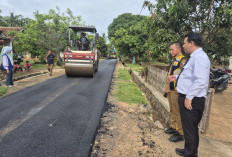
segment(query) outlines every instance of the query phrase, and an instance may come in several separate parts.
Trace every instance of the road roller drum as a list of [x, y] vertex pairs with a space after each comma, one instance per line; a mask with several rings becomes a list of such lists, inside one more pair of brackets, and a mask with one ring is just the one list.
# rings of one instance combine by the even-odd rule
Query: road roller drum
[[94, 68], [93, 64], [68, 64], [68, 62], [65, 66], [65, 72], [68, 77], [73, 76], [78, 76], [89, 77], [93, 77], [94, 75]]

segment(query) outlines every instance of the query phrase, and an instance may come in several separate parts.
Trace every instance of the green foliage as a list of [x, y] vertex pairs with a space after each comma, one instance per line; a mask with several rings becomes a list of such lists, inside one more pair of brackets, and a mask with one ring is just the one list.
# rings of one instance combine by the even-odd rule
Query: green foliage
[[116, 85], [116, 98], [120, 101], [125, 102], [131, 104], [147, 104], [147, 102], [142, 93], [135, 84], [131, 81], [131, 76], [130, 76], [128, 71], [125, 69], [119, 68], [121, 69], [118, 69], [117, 77], [119, 80], [119, 81]]
[[106, 43], [105, 34], [102, 35], [104, 36], [99, 36], [96, 44], [96, 49], [97, 47], [98, 51], [100, 51], [101, 56], [107, 56], [107, 51], [108, 47]]
[[118, 55], [133, 57], [140, 57], [144, 54], [148, 47], [147, 40], [148, 36], [144, 30], [145, 21], [148, 19], [144, 16], [128, 14], [123, 14], [119, 16], [117, 17], [119, 18], [114, 19], [113, 23], [108, 27], [109, 36], [112, 44], [116, 47]]
[[119, 82], [116, 86], [116, 98], [120, 101], [125, 102], [131, 104], [147, 104], [147, 102], [143, 95], [142, 94], [142, 93], [138, 88], [133, 82]]
[[121, 80], [127, 81], [131, 80], [131, 77], [126, 69], [120, 68], [119, 70], [118, 68], [117, 77], [118, 78]]
[[108, 35], [110, 40], [113, 37], [115, 37], [115, 32], [121, 28], [128, 30], [130, 27], [136, 25], [138, 22], [143, 20], [144, 18], [143, 16], [137, 15], [133, 15], [130, 13], [125, 13], [121, 15], [120, 14], [117, 18], [116, 17], [113, 21], [108, 27]]
[[130, 70], [137, 71], [138, 73], [139, 69], [139, 65], [137, 64], [128, 64], [126, 65], [132, 69]]
[[6, 21], [4, 21], [4, 17], [2, 16], [1, 15], [2, 12], [0, 8], [0, 26], [6, 27], [7, 25]]
[[[43, 64], [39, 62], [37, 62], [33, 60], [32, 60], [30, 61], [29, 61], [33, 69], [46, 69], [47, 65], [48, 64], [43, 63]], [[24, 66], [25, 65], [27, 60], [25, 60], [19, 65]]]
[[151, 36], [150, 35], [149, 41], [149, 45], [154, 44], [151, 47], [154, 56], [161, 56], [168, 52], [168, 48], [170, 43], [174, 41], [179, 41], [183, 42], [185, 35], [192, 31], [199, 32], [204, 36], [203, 44], [204, 50], [208, 53], [210, 57], [216, 59], [220, 56], [227, 57], [232, 55], [231, 48], [232, 43], [229, 41], [232, 37], [230, 31], [231, 33], [232, 21], [232, 4], [228, 0], [222, 1], [209, 0], [201, 1], [192, 1], [184, 0], [180, 1], [174, 0], [158, 0], [155, 5], [148, 1], [145, 1], [144, 6], [147, 6], [151, 13], [151, 18], [148, 24], [148, 28], [147, 30]]
[[[0, 26], [9, 27], [22, 27], [26, 25], [29, 20], [29, 18], [25, 18], [21, 15], [14, 15], [14, 14], [12, 11], [9, 16], [4, 16], [4, 17], [0, 15]], [[1, 9], [0, 12], [1, 14]]]
[[14, 47], [17, 53], [18, 52], [29, 52], [33, 54], [34, 56], [38, 56], [41, 58], [41, 62], [43, 62], [49, 48], [50, 49], [55, 53], [57, 54], [61, 51], [68, 45], [69, 45], [68, 40], [68, 28], [69, 24], [74, 25], [78, 25], [81, 21], [81, 17], [79, 16], [74, 16], [71, 10], [67, 8], [67, 12], [61, 13], [59, 8], [57, 7], [55, 10], [51, 8], [47, 14], [43, 14], [39, 13], [39, 11], [34, 12], [35, 20], [29, 20], [27, 25], [24, 27], [25, 31], [17, 34], [16, 40], [14, 42]]
[[0, 97], [4, 95], [5, 95], [5, 94], [7, 91], [7, 87], [2, 87], [1, 85], [0, 90]]

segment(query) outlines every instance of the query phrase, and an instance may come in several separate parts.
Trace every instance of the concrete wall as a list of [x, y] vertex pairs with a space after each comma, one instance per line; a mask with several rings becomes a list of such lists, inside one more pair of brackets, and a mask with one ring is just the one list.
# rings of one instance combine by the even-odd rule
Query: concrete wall
[[131, 75], [132, 79], [143, 92], [144, 93], [145, 93], [147, 99], [150, 103], [154, 111], [154, 115], [155, 114], [162, 118], [163, 123], [167, 126], [171, 125], [170, 124], [169, 119], [169, 110], [170, 112], [168, 101], [167, 99], [163, 97], [163, 93], [162, 93], [158, 90], [155, 87], [144, 80], [139, 76], [138, 77], [138, 73], [134, 71], [132, 71]]
[[169, 67], [165, 66], [161, 66], [149, 65], [148, 68], [147, 82], [155, 88], [161, 92], [165, 93], [164, 92], [164, 88], [165, 88], [167, 73], [168, 75], [167, 68]]
[[[137, 72], [133, 71], [131, 73], [132, 80], [136, 83], [139, 88], [145, 93], [147, 99], [150, 103], [153, 109], [155, 114], [162, 118], [163, 123], [168, 127], [170, 126], [170, 118], [169, 114], [170, 110], [169, 106], [168, 99], [163, 97], [167, 74], [167, 66], [149, 66], [148, 69], [148, 75], [146, 81], [139, 76]], [[202, 133], [205, 133], [208, 127], [211, 109], [212, 104], [214, 95], [214, 89], [209, 89], [205, 105], [205, 111], [204, 111], [202, 119], [199, 125], [199, 128]]]

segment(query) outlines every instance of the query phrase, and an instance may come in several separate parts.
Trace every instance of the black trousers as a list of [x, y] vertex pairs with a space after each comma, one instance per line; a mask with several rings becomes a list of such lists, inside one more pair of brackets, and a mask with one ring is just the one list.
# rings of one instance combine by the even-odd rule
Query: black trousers
[[185, 100], [185, 95], [179, 94], [178, 100], [181, 118], [182, 125], [184, 134], [185, 141], [184, 152], [184, 157], [196, 157], [198, 156], [199, 136], [198, 125], [202, 117], [205, 106], [205, 97], [194, 97], [192, 100], [192, 108], [194, 109], [190, 110], [186, 109], [184, 104]]

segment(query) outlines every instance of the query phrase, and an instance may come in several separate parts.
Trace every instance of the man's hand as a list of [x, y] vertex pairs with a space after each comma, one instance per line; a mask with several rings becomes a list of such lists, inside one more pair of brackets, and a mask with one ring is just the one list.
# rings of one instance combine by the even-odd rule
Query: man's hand
[[169, 82], [172, 82], [176, 80], [176, 76], [174, 75], [170, 75], [172, 76], [168, 76]]
[[188, 110], [192, 110], [192, 100], [190, 100], [186, 98], [185, 99], [185, 103], [184, 101], [185, 106]]
[[6, 69], [7, 74], [11, 73], [10, 72], [9, 69]]

